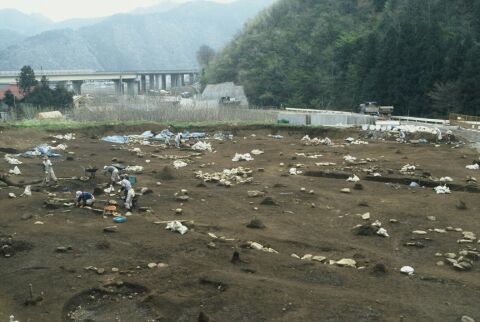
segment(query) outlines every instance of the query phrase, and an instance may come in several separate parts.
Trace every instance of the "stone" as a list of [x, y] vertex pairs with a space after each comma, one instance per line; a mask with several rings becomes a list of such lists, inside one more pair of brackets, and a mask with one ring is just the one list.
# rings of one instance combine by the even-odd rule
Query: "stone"
[[183, 209], [182, 208], [178, 208], [176, 209], [175, 210], [175, 214], [180, 215], [183, 213]]
[[245, 226], [252, 229], [264, 229], [266, 227], [260, 219], [255, 219], [257, 218], [253, 219]]
[[265, 197], [260, 204], [263, 205], [277, 205], [275, 201], [274, 201], [272, 197]]
[[185, 195], [181, 195], [183, 196], [176, 196], [176, 201], [181, 202], [185, 202], [189, 200], [190, 199], [189, 196]]
[[299, 259], [301, 258], [296, 254], [291, 254], [291, 257]]
[[368, 212], [362, 215], [361, 216], [362, 219], [365, 220], [369, 220], [370, 218], [370, 213]]
[[74, 249], [70, 246], [68, 247], [62, 246], [58, 247], [57, 247], [55, 251], [58, 253], [65, 253], [71, 250], [72, 250]]
[[349, 267], [356, 268], [356, 261], [352, 259], [344, 258], [340, 260], [335, 262], [336, 265], [342, 267]]
[[131, 212], [126, 212], [125, 215], [127, 217], [129, 217], [133, 215]]
[[141, 189], [141, 194], [144, 195], [152, 194], [153, 192], [153, 190], [149, 188], [145, 187], [144, 187], [142, 188]]
[[216, 248], [216, 244], [213, 242], [211, 242], [207, 244], [207, 247], [211, 249], [215, 249]]
[[445, 262], [451, 265], [453, 265], [457, 264], [457, 260], [450, 258], [445, 258]]
[[13, 198], [11, 199], [16, 198], [16, 195], [14, 193], [10, 193], [8, 194], [9, 198]]
[[444, 233], [448, 232], [444, 229], [437, 229], [437, 228], [433, 230], [434, 232], [439, 233]]
[[108, 201], [108, 204], [111, 205], [118, 205], [118, 202], [115, 200], [112, 199]]
[[355, 235], [362, 236], [371, 236], [376, 235], [376, 234], [379, 229], [378, 227], [368, 224], [362, 224], [364, 225], [359, 225], [353, 228], [353, 230], [352, 230]]
[[356, 190], [363, 190], [364, 188], [362, 184], [360, 183], [355, 183], [353, 189]]
[[168, 264], [164, 263], [158, 263], [157, 266], [157, 268], [164, 268], [168, 267]]
[[427, 216], [427, 219], [430, 221], [436, 221], [436, 217], [434, 216]]
[[102, 230], [106, 233], [113, 233], [118, 232], [118, 226], [109, 226], [107, 227], [106, 227]]
[[443, 261], [437, 261], [436, 264], [438, 266], [444, 266], [445, 264], [445, 262]]
[[458, 263], [460, 266], [464, 268], [464, 270], [468, 271], [472, 269], [473, 267], [473, 265], [472, 264], [468, 262], [463, 261]]
[[115, 267], [114, 267], [110, 270], [115, 273], [120, 271], [119, 270], [119, 269]]
[[468, 316], [465, 315], [461, 317], [460, 321], [463, 322], [474, 322], [476, 321], [472, 318]]
[[466, 231], [461, 234], [463, 234], [463, 238], [466, 239], [474, 240], [476, 239], [476, 235], [472, 232], [471, 232]]
[[342, 193], [346, 193], [347, 194], [351, 193], [351, 190], [348, 188], [344, 188], [339, 191]]
[[253, 198], [257, 197], [261, 197], [265, 195], [265, 193], [261, 191], [248, 191], [247, 194], [248, 197]]
[[157, 267], [157, 263], [150, 263], [146, 266], [148, 266], [148, 268], [152, 269]]
[[453, 263], [453, 265], [452, 265], [455, 270], [460, 271], [465, 271], [466, 269], [462, 266], [457, 263]]
[[396, 219], [390, 219], [389, 222], [392, 223], [397, 223], [400, 222]]
[[312, 254], [308, 254], [304, 255], [301, 259], [304, 260], [312, 260], [313, 256]]
[[321, 256], [317, 255], [318, 256], [313, 256], [312, 259], [313, 261], [324, 262], [325, 262], [327, 258], [325, 256]]
[[446, 253], [443, 255], [447, 258], [451, 258], [453, 259], [457, 257], [458, 256], [454, 253]]
[[24, 214], [21, 216], [21, 220], [28, 220], [32, 218], [34, 216], [31, 214]]
[[426, 235], [427, 233], [426, 231], [420, 230], [416, 230], [411, 232], [414, 234], [419, 235]]
[[96, 270], [97, 274], [102, 275], [105, 273], [105, 269], [103, 268], [97, 268]]
[[438, 253], [438, 252], [434, 255], [437, 257], [441, 257], [444, 255], [442, 253]]
[[455, 205], [458, 210], [466, 210], [467, 208], [466, 203], [464, 201], [460, 200], [458, 200], [456, 204], [457, 205]]

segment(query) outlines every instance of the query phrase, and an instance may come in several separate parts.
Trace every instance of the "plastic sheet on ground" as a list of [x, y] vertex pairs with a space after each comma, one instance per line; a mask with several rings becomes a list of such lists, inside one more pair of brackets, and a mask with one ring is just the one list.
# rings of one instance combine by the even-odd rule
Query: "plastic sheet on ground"
[[125, 169], [126, 172], [133, 173], [141, 172], [145, 169], [144, 168], [143, 166], [127, 166]]
[[360, 180], [360, 178], [358, 176], [354, 175], [350, 177], [345, 181], [350, 182], [359, 182]]
[[144, 132], [140, 135], [146, 138], [150, 138], [154, 137], [154, 136], [153, 132], [149, 131], [146, 131]]
[[296, 168], [290, 168], [289, 170], [289, 174], [292, 175], [298, 175], [304, 173]]
[[102, 138], [101, 140], [104, 141], [112, 143], [123, 144], [129, 143], [128, 142], [128, 137], [126, 136], [115, 135], [113, 136], [107, 136]]
[[412, 181], [409, 185], [410, 188], [418, 188], [421, 186], [416, 182]]
[[20, 175], [21, 173], [20, 168], [19, 170], [18, 166], [15, 166], [13, 170], [9, 170], [9, 173], [12, 174], [16, 175]]
[[10, 155], [6, 154], [4, 158], [9, 164], [14, 165], [19, 165], [23, 163], [14, 157]]
[[25, 157], [40, 156], [57, 157], [61, 156], [61, 154], [54, 152], [54, 150], [51, 146], [45, 145], [40, 145], [36, 147], [31, 151], [28, 151], [22, 154], [21, 155]]
[[332, 141], [327, 137], [324, 139], [314, 138], [312, 139], [308, 136], [310, 135], [305, 135], [301, 140], [301, 142], [305, 145], [309, 146], [312, 145], [316, 146], [317, 145], [331, 145], [332, 143]]
[[173, 232], [178, 232], [182, 235], [186, 234], [188, 231], [188, 227], [184, 226], [180, 221], [172, 221], [168, 223], [167, 224], [165, 229], [169, 230]]
[[71, 140], [75, 140], [75, 134], [73, 133], [68, 133], [64, 135], [56, 135], [52, 136], [53, 138], [61, 140], [67, 140], [67, 141]]
[[259, 155], [264, 154], [264, 151], [257, 149], [255, 149], [251, 151], [251, 154], [255, 155]]
[[24, 190], [24, 191], [21, 195], [21, 196], [25, 196], [27, 197], [32, 196], [31, 187], [30, 185], [27, 185]]
[[218, 132], [214, 134], [213, 139], [221, 141], [228, 140], [232, 140], [234, 135], [221, 132]]
[[350, 137], [344, 140], [346, 141], [346, 142], [352, 145], [368, 145], [369, 143], [365, 141], [359, 140], [355, 140], [354, 138]]
[[471, 165], [467, 165], [466, 168], [466, 169], [471, 170], [479, 170], [480, 168], [479, 164], [475, 164]]
[[274, 139], [278, 139], [279, 140], [285, 138], [281, 135], [272, 135], [270, 136]]
[[400, 170], [401, 173], [404, 174], [411, 174], [415, 172], [416, 168], [416, 166], [414, 165], [407, 164], [403, 166]]
[[242, 154], [236, 153], [232, 161], [236, 162], [241, 161], [252, 161], [255, 159], [249, 154], [251, 153]]
[[442, 177], [438, 180], [441, 182], [452, 182], [453, 180], [451, 177], [447, 176], [446, 177]]
[[176, 160], [173, 162], [173, 166], [177, 169], [185, 167], [188, 165], [186, 162], [180, 160]]
[[252, 175], [253, 171], [249, 168], [237, 167], [239, 168], [225, 169], [224, 168], [223, 172], [205, 173], [201, 171], [195, 172], [196, 178], [201, 179], [205, 182], [210, 182], [217, 183], [222, 186], [230, 187], [234, 184], [240, 184], [251, 183], [253, 180]]
[[165, 129], [166, 130], [163, 130], [158, 134], [154, 137], [154, 139], [159, 140], [165, 140], [170, 139], [176, 135], [170, 131]]
[[344, 161], [351, 163], [356, 161], [357, 159], [357, 158], [350, 155], [347, 155], [343, 157]]
[[413, 267], [409, 266], [403, 266], [400, 270], [401, 273], [409, 275], [413, 275], [415, 271]]
[[202, 142], [204, 141], [200, 141], [198, 142], [192, 146], [192, 150], [199, 151], [207, 151], [212, 152], [212, 148], [210, 143]]
[[434, 190], [435, 190], [437, 194], [450, 194], [451, 192], [449, 188], [445, 185], [441, 186], [442, 185], [435, 187]]

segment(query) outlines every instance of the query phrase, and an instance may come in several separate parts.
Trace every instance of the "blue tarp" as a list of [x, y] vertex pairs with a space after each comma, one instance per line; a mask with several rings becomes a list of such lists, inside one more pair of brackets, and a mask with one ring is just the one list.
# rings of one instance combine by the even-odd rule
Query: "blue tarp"
[[40, 156], [56, 157], [60, 157], [62, 155], [61, 154], [54, 152], [50, 146], [44, 145], [40, 145], [36, 147], [31, 151], [28, 151], [22, 154], [21, 155], [25, 157]]
[[167, 138], [169, 139], [175, 136], [175, 134], [168, 130], [162, 130], [159, 134], [155, 136], [155, 139], [160, 140], [166, 140]]
[[146, 131], [144, 132], [140, 135], [146, 138], [150, 138], [154, 137], [154, 136], [153, 132], [149, 131]]
[[125, 136], [113, 135], [115, 136], [110, 136], [104, 137], [100, 140], [113, 143], [124, 144], [128, 142], [128, 138], [129, 137]]

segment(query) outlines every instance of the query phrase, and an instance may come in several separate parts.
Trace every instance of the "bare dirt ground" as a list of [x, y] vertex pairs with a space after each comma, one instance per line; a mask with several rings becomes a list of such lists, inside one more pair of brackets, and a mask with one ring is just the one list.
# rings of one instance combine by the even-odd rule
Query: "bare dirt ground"
[[[66, 161], [66, 155], [52, 160], [57, 176], [63, 178], [83, 175], [82, 167], [90, 165], [101, 167], [115, 158], [129, 165], [141, 165], [146, 168], [137, 178], [136, 188], [149, 187], [154, 192], [140, 197], [138, 207], [151, 207], [151, 212], [134, 211], [124, 224], [113, 224], [112, 219], [87, 209], [68, 208], [48, 209], [43, 206], [49, 192], [71, 200], [77, 189], [90, 191], [109, 179], [99, 173], [95, 181], [62, 180], [57, 188], [35, 188], [32, 197], [9, 199], [8, 193], [21, 194], [24, 189], [4, 186], [0, 191], [0, 237], [3, 247], [0, 252], [0, 321], [7, 321], [11, 313], [20, 321], [126, 321], [433, 321], [459, 321], [464, 314], [480, 320], [480, 267], [475, 253], [477, 242], [461, 244], [462, 230], [480, 234], [478, 190], [462, 191], [467, 176], [478, 176], [478, 172], [464, 168], [479, 156], [467, 147], [452, 149], [452, 145], [414, 145], [370, 140], [368, 145], [322, 146], [303, 146], [300, 141], [307, 131], [279, 130], [284, 139], [276, 140], [269, 136], [277, 130], [256, 128], [224, 128], [234, 134], [233, 141], [210, 141], [215, 151], [189, 158], [187, 167], [165, 172], [165, 166], [172, 167], [172, 161], [151, 155], [189, 155], [192, 151], [135, 145], [145, 153], [143, 159], [117, 145], [100, 141], [100, 137], [107, 134], [137, 134], [148, 129], [116, 127], [77, 131], [77, 140], [65, 142], [74, 159]], [[448, 195], [436, 195], [432, 187], [411, 189], [407, 185], [361, 180], [362, 191], [344, 179], [305, 175], [331, 169], [365, 177], [364, 169], [373, 167], [385, 177], [403, 178], [398, 170], [407, 163], [419, 165], [415, 176], [452, 177], [459, 188]], [[4, 129], [0, 136], [0, 148], [13, 148], [22, 152], [41, 143], [51, 143], [53, 131]], [[253, 169], [253, 183], [223, 187], [196, 179], [193, 171], [216, 172], [239, 166]], [[15, 182], [42, 178], [41, 158], [20, 158], [22, 175]], [[356, 235], [352, 229], [359, 224], [369, 224], [379, 220], [391, 237]], [[446, 253], [454, 253], [457, 260], [462, 250], [474, 266], [468, 271], [456, 271], [446, 259]], [[316, 130], [311, 136], [328, 136], [337, 144], [348, 136], [359, 137], [361, 132], [334, 130]], [[187, 219], [188, 233], [184, 235], [165, 230], [165, 225], [154, 222]], [[235, 152], [245, 153], [258, 148], [266, 153], [248, 162], [231, 162]], [[263, 197], [249, 198], [246, 191], [261, 190], [275, 205], [262, 205]], [[344, 155], [376, 159], [366, 163], [344, 164]], [[190, 199], [181, 206], [173, 194], [187, 188]], [[254, 241], [279, 252], [272, 253], [248, 247], [247, 241]], [[355, 259], [357, 268], [337, 266], [334, 262], [344, 258]], [[264, 222], [264, 230], [245, 227], [254, 217]], [[291, 254], [327, 257], [324, 262], [294, 258]], [[415, 269], [415, 275], [407, 276], [398, 271], [407, 264]], [[1, 155], [0, 165], [2, 174], [13, 168]], [[288, 175], [289, 168], [302, 163], [301, 175]], [[106, 233], [104, 227], [118, 225], [118, 232]], [[321, 154], [316, 160], [296, 153]], [[319, 161], [337, 163], [330, 166], [316, 166]], [[238, 252], [240, 261], [232, 263], [233, 252]], [[467, 209], [457, 209], [459, 199], [465, 203]], [[370, 220], [364, 220], [358, 215], [370, 212]], [[157, 267], [148, 269], [148, 263], [163, 263]], [[98, 195], [99, 200], [120, 198]], [[183, 214], [175, 215], [175, 208], [183, 208]], [[350, 188], [352, 193], [340, 193], [342, 188]], [[424, 235], [412, 234], [417, 230], [426, 231]]]

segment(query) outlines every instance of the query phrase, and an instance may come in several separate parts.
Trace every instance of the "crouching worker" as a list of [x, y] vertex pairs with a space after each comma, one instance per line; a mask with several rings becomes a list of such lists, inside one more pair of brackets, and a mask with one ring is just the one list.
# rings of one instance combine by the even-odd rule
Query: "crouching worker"
[[119, 171], [116, 167], [112, 166], [106, 166], [105, 165], [104, 170], [105, 175], [110, 175], [111, 182], [110, 184], [112, 188], [116, 183], [116, 182], [120, 180]]
[[85, 206], [93, 206], [95, 199], [93, 195], [91, 193], [87, 192], [77, 191], [76, 194], [76, 206], [82, 208]]

